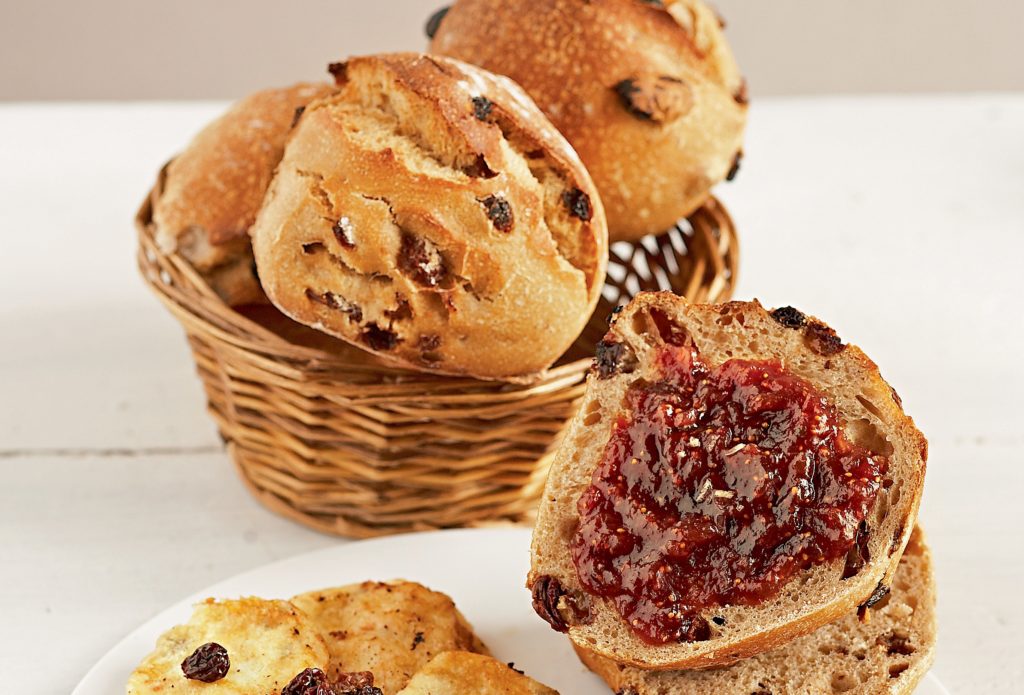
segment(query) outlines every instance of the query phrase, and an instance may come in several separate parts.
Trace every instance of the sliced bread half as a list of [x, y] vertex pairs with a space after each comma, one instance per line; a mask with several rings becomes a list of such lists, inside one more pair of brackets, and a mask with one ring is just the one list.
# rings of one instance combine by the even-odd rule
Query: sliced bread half
[[[723, 665], [779, 647], [884, 596], [915, 523], [924, 478], [927, 443], [874, 363], [855, 346], [845, 344], [824, 323], [790, 308], [767, 311], [758, 302], [695, 306], [669, 293], [642, 293], [618, 314], [599, 348], [583, 400], [555, 457], [540, 507], [531, 547], [532, 563], [528, 581], [538, 614], [582, 648], [616, 662], [651, 669], [703, 668]], [[725, 373], [715, 388], [724, 402], [715, 405], [701, 386], [682, 392], [666, 381], [669, 368], [711, 379]], [[670, 626], [669, 638], [654, 639], [644, 625]], [[607, 462], [615, 457], [626, 457], [618, 469]], [[640, 427], [633, 443], [622, 439]], [[623, 608], [623, 596], [635, 603]]]
[[695, 671], [650, 671], [620, 665], [576, 647], [581, 660], [606, 681], [614, 691], [623, 695], [703, 695], [710, 692], [719, 695], [783, 695], [847, 693], [909, 695], [924, 676], [932, 663], [936, 641], [935, 590], [929, 550], [919, 529], [915, 530], [901, 558], [889, 595], [862, 617], [852, 612], [838, 621], [797, 639], [782, 647], [724, 668]]

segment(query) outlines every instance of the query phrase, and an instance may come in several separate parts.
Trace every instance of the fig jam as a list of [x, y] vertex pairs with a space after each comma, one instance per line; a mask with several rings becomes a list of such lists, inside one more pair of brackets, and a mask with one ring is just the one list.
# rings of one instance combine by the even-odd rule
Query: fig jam
[[887, 468], [887, 459], [849, 441], [837, 409], [809, 382], [785, 370], [779, 362], [732, 359], [711, 369], [692, 345], [666, 345], [657, 353], [658, 380], [635, 382], [626, 395], [626, 414], [618, 417], [591, 483], [578, 500], [580, 524], [572, 540], [572, 556], [580, 581], [588, 593], [608, 599], [641, 639], [652, 645], [709, 638], [708, 631], [693, 628], [706, 623], [699, 613], [713, 607], [732, 604], [757, 604], [777, 594], [797, 572], [847, 555], [870, 511]]

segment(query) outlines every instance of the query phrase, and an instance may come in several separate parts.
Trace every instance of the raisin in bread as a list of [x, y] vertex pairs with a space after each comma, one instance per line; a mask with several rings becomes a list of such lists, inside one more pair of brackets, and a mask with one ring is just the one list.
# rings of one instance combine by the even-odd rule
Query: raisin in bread
[[147, 656], [129, 678], [126, 689], [127, 695], [150, 695], [172, 692], [178, 695], [233, 695], [256, 692], [277, 695], [299, 674], [308, 669], [325, 668], [328, 661], [328, 650], [316, 627], [308, 617], [286, 601], [245, 598], [239, 600], [207, 601], [197, 605], [191, 619], [185, 624], [173, 627], [160, 637], [153, 652]]
[[[927, 444], [876, 367], [857, 347], [843, 344], [831, 328], [790, 308], [768, 312], [755, 302], [697, 306], [669, 293], [641, 293], [615, 319], [598, 352], [583, 401], [555, 457], [542, 499], [532, 544], [532, 565], [528, 580], [538, 613], [582, 648], [624, 664], [660, 670], [718, 666], [776, 648], [883, 596], [916, 520], [924, 478]], [[704, 361], [704, 372], [695, 360], [682, 375], [704, 378], [689, 404], [671, 389], [659, 395], [667, 373], [695, 355]], [[701, 404], [713, 376], [738, 372], [753, 376], [753, 383], [736, 381], [722, 407]], [[784, 401], [772, 407], [772, 392], [788, 385], [795, 388], [797, 411]], [[647, 438], [631, 450], [616, 448], [636, 431]], [[628, 409], [633, 402], [655, 409], [639, 421]], [[671, 626], [670, 639], [647, 629], [648, 622]], [[792, 533], [778, 547], [759, 545], [780, 532]], [[872, 476], [849, 477], [870, 463], [877, 468]], [[728, 418], [749, 418], [752, 435]], [[695, 589], [706, 590], [705, 598], [695, 602]], [[810, 424], [800, 419], [805, 411], [815, 415]], [[763, 568], [757, 576], [743, 564]], [[706, 469], [703, 480], [688, 475]]]
[[308, 105], [297, 125], [251, 234], [260, 278], [270, 300], [287, 315], [402, 365], [434, 372], [497, 379], [528, 379], [550, 365], [570, 346], [588, 320], [602, 288], [607, 254], [607, 234], [602, 207], [589, 176], [573, 149], [513, 82], [451, 59], [413, 54], [393, 54], [355, 58], [333, 67], [340, 93]]
[[381, 689], [384, 695], [392, 695], [405, 687], [411, 677], [437, 655], [454, 650], [486, 654], [487, 650], [449, 597], [412, 581], [369, 582], [305, 593], [293, 598], [292, 602], [310, 618], [322, 635], [330, 655], [330, 664], [326, 672], [332, 682], [353, 682], [357, 676], [364, 676], [363, 681]]
[[724, 37], [720, 18], [700, 0], [666, 0], [657, 3], [634, 0], [457, 0], [446, 14], [431, 23], [431, 51], [469, 62], [518, 81], [577, 150], [594, 179], [605, 207], [611, 241], [635, 239], [650, 233], [660, 233], [704, 202], [713, 185], [736, 174], [747, 113], [747, 89]]
[[218, 294], [231, 306], [260, 301], [263, 297], [254, 269], [248, 231], [255, 218], [281, 156], [297, 110], [312, 100], [335, 91], [332, 84], [298, 84], [287, 88], [263, 90], [245, 97], [196, 135], [187, 148], [165, 167], [153, 197], [153, 221], [157, 243], [165, 253], [177, 252], [194, 266]]
[[761, 654], [726, 668], [695, 671], [651, 671], [620, 665], [576, 647], [581, 659], [616, 692], [625, 695], [751, 695], [820, 695], [828, 693], [847, 693], [851, 695], [910, 695], [926, 673], [933, 660], [936, 641], [935, 590], [930, 554], [920, 530], [915, 529], [899, 563], [889, 594], [861, 618], [853, 613], [775, 650]]

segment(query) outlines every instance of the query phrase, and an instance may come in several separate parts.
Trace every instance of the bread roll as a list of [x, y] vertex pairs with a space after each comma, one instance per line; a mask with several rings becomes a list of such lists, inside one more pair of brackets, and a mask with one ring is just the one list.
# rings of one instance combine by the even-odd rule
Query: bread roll
[[828, 326], [789, 307], [768, 313], [757, 302], [695, 305], [668, 293], [640, 293], [617, 317], [603, 340], [579, 410], [555, 456], [538, 511], [529, 580], [537, 612], [580, 647], [617, 662], [652, 669], [683, 669], [721, 666], [772, 649], [883, 597], [914, 526], [924, 481], [928, 445], [877, 368], [856, 346], [844, 344]]
[[299, 120], [251, 235], [262, 285], [274, 305], [297, 321], [324, 331], [402, 365], [434, 372], [492, 379], [527, 379], [551, 365], [574, 341], [592, 313], [603, 283], [607, 251], [606, 225], [600, 201], [576, 153], [513, 82], [451, 59], [412, 54], [359, 57], [333, 67], [341, 91], [310, 105]]
[[287, 88], [264, 90], [245, 97], [200, 132], [182, 153], [169, 163], [164, 172], [162, 187], [156, 193], [153, 208], [156, 241], [165, 253], [178, 253], [192, 264], [230, 306], [261, 300], [262, 294], [254, 270], [248, 231], [260, 207], [276, 166], [280, 159], [297, 110], [313, 99], [334, 91], [333, 86], [326, 84], [298, 84]]
[[638, 0], [458, 0], [436, 24], [430, 50], [475, 64], [518, 81], [577, 150], [593, 178], [605, 206], [611, 241], [632, 240], [650, 233], [660, 233], [701, 205], [713, 185], [734, 173], [739, 160], [747, 108], [747, 89], [722, 33], [718, 16], [699, 0], [645, 2]]

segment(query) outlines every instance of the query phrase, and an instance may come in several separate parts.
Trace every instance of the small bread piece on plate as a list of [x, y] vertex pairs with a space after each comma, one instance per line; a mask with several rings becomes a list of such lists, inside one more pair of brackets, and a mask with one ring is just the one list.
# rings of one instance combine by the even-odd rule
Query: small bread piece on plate
[[508, 695], [557, 695], [556, 691], [535, 681], [514, 668], [514, 664], [507, 664], [485, 655], [454, 651], [440, 654], [427, 663], [398, 695]]
[[900, 560], [889, 595], [869, 610], [867, 620], [853, 613], [775, 650], [761, 654], [725, 668], [696, 671], [650, 671], [624, 666], [577, 648], [580, 658], [616, 692], [625, 695], [749, 695], [753, 693], [768, 695], [791, 695], [817, 693], [844, 693], [910, 695], [932, 664], [936, 642], [935, 591], [930, 554], [921, 531], [916, 528]]
[[436, 655], [452, 650], [487, 653], [486, 648], [448, 596], [413, 582], [396, 581], [392, 582], [369, 582], [305, 593], [293, 598], [292, 602], [311, 618], [322, 634], [330, 654], [330, 666], [327, 672], [332, 680], [345, 682], [348, 673], [373, 673], [372, 684], [382, 690], [385, 695], [392, 695], [406, 685], [414, 673]]
[[391, 364], [431, 372], [515, 381], [528, 381], [554, 363], [577, 338], [593, 311], [603, 285], [607, 258], [607, 232], [602, 206], [585, 168], [569, 144], [513, 81], [448, 58], [404, 53], [354, 58], [332, 66], [340, 92], [309, 105], [297, 125], [251, 234], [260, 279], [269, 299], [287, 316], [379, 355]]
[[244, 97], [195, 136], [187, 148], [167, 165], [161, 175], [161, 184], [153, 197], [153, 219], [157, 243], [165, 253], [177, 252], [194, 266], [229, 305], [237, 305], [264, 299], [253, 269], [253, 258], [248, 232], [260, 208], [296, 117], [296, 112], [314, 99], [335, 91], [331, 84], [301, 83], [288, 87], [263, 90]]
[[617, 317], [600, 345], [581, 406], [557, 452], [545, 488], [532, 541], [532, 567], [528, 580], [538, 614], [580, 647], [617, 662], [650, 669], [683, 669], [722, 666], [778, 647], [884, 597], [915, 523], [924, 480], [927, 443], [873, 362], [820, 321], [789, 307], [769, 312], [755, 302], [695, 306], [670, 293], [641, 293]]
[[[313, 622], [287, 601], [244, 598], [237, 600], [207, 601], [198, 605], [188, 623], [171, 628], [159, 638], [155, 650], [148, 655], [127, 681], [127, 695], [250, 695], [254, 693], [276, 695], [299, 674], [310, 668], [324, 669], [328, 662], [328, 650]], [[207, 644], [219, 645], [221, 656], [226, 652], [227, 662], [219, 673], [192, 673], [205, 679], [187, 678], [182, 664]]]

